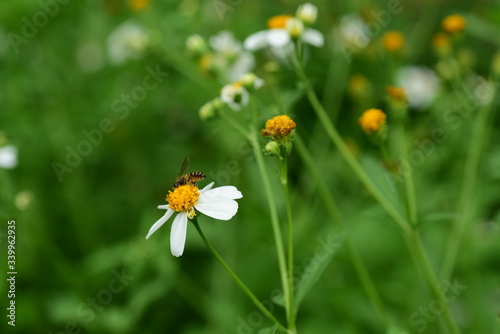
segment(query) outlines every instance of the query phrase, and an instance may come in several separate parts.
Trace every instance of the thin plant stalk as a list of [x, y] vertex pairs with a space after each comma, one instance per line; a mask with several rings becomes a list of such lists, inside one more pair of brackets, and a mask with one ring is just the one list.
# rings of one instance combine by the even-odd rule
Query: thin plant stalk
[[259, 300], [251, 291], [232, 270], [223, 259], [208, 240], [204, 234], [196, 218], [196, 216], [192, 221], [197, 231], [207, 247], [217, 260], [222, 266], [230, 275], [237, 284], [252, 301], [257, 308], [272, 322], [278, 325], [278, 329], [285, 333], [287, 332], [285, 327], [269, 312]]
[[410, 225], [408, 222], [393, 206], [378, 189], [362, 168], [345, 144], [334, 126], [331, 122], [325, 110], [324, 110], [315, 93], [310, 86], [308, 79], [303, 70], [301, 65], [297, 66], [297, 70], [299, 77], [304, 83], [306, 86], [306, 94], [313, 108], [323, 125], [330, 138], [336, 146], [339, 152], [349, 165], [357, 176], [368, 190], [387, 212], [394, 220], [406, 233], [410, 233], [412, 230]]
[[[341, 139], [335, 127], [331, 122], [326, 112], [319, 101], [314, 91], [311, 86], [300, 62], [296, 62], [297, 74], [304, 84], [308, 98], [314, 110], [324, 125], [325, 129], [341, 154], [353, 170], [356, 175], [367, 188], [386, 211], [403, 230], [408, 238], [412, 241], [408, 243], [411, 252], [415, 254], [416, 266], [423, 269], [425, 278], [431, 289], [435, 298], [441, 298], [441, 292], [439, 288], [439, 284], [430, 264], [429, 260], [417, 231], [410, 224], [392, 205], [376, 187]], [[451, 333], [455, 334], [459, 333], [458, 329], [449, 309], [449, 305], [445, 303], [443, 312], [444, 312], [447, 325]]]
[[286, 201], [287, 221], [288, 243], [288, 292], [289, 296], [288, 303], [288, 310], [289, 314], [287, 314], [288, 324], [288, 328], [291, 333], [296, 333], [295, 323], [294, 300], [294, 262], [293, 239], [293, 225], [291, 203], [289, 186], [288, 181], [288, 159], [285, 152], [285, 156], [281, 160], [281, 182], [283, 186], [285, 194]]
[[261, 148], [258, 139], [256, 130], [253, 127], [248, 131], [235, 120], [221, 111], [221, 117], [231, 125], [244, 137], [248, 139], [252, 147], [257, 163], [258, 168], [264, 187], [264, 191], [266, 195], [269, 209], [271, 217], [271, 221], [275, 243], [282, 286], [286, 306], [287, 320], [292, 311], [288, 309], [290, 305], [289, 289], [288, 276], [285, 253], [283, 244], [281, 228], [279, 222], [275, 198], [272, 192], [268, 174], [265, 165]]
[[[413, 173], [410, 171], [409, 175], [405, 175], [404, 177], [406, 196], [404, 196], [406, 200], [406, 204], [408, 213], [408, 220], [412, 226], [416, 226], [418, 222], [417, 219], [417, 203], [416, 199], [414, 182], [413, 177]], [[396, 125], [397, 136], [400, 146], [400, 153], [402, 157], [401, 161], [408, 161], [408, 146], [406, 136], [404, 129], [404, 124], [400, 120]]]
[[474, 197], [473, 194], [476, 182], [477, 172], [479, 166], [482, 149], [485, 143], [489, 117], [491, 113], [493, 102], [491, 104], [479, 110], [479, 114], [475, 124], [465, 165], [464, 174], [458, 204], [458, 209], [449, 238], [440, 276], [444, 279], [449, 279], [453, 271], [457, 258], [461, 242], [469, 221], [469, 216], [471, 204]]
[[[407, 243], [413, 252], [414, 256], [428, 283], [433, 295], [437, 300], [441, 300], [442, 296], [442, 289], [433, 270], [418, 231], [416, 231], [407, 236]], [[449, 307], [448, 303], [444, 303], [443, 309], [444, 319], [451, 334], [458, 334], [460, 333]]]
[[[342, 231], [346, 231], [346, 227], [341, 217], [335, 201], [333, 197], [327, 188], [314, 163], [314, 161], [299, 135], [295, 133], [295, 146], [310, 175], [314, 180], [321, 198], [324, 203], [333, 224]], [[346, 245], [349, 256], [360, 281], [380, 320], [386, 328], [390, 328], [390, 323], [376, 287], [372, 280], [370, 275], [362, 259], [357, 250], [354, 246], [348, 234], [347, 233], [344, 242]]]

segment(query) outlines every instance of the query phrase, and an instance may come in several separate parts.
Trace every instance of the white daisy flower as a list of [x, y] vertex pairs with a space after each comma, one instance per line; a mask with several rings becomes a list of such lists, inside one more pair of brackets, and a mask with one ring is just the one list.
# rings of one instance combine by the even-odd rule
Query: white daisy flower
[[181, 185], [168, 193], [167, 200], [169, 204], [163, 205], [159, 205], [158, 208], [167, 210], [163, 217], [153, 224], [146, 237], [147, 239], [157, 230], [176, 212], [178, 212], [171, 226], [170, 241], [171, 252], [173, 256], [178, 257], [182, 255], [184, 250], [187, 232], [188, 219], [192, 219], [196, 215], [195, 210], [215, 219], [222, 220], [230, 220], [237, 212], [238, 208], [238, 204], [235, 200], [243, 197], [240, 191], [234, 186], [225, 186], [213, 188], [214, 181], [200, 191], [196, 185], [190, 184]]
[[249, 103], [249, 95], [248, 91], [244, 88], [240, 82], [235, 83], [226, 85], [222, 88], [220, 97], [222, 102], [228, 104], [230, 108], [236, 111], [240, 110]]
[[252, 71], [255, 66], [255, 58], [253, 54], [243, 49], [242, 43], [234, 37], [233, 33], [229, 31], [222, 31], [215, 35], [209, 38], [209, 43], [213, 50], [216, 51], [215, 56], [214, 63], [225, 75], [225, 79], [230, 82], [234, 82], [245, 73]]
[[18, 151], [16, 147], [12, 145], [8, 145], [6, 146], [0, 147], [0, 168], [9, 169], [15, 168], [17, 166], [18, 162]]
[[[300, 30], [295, 20], [298, 19], [288, 15], [281, 15], [270, 18], [268, 22], [268, 27], [269, 29], [258, 32], [249, 36], [244, 43], [245, 48], [251, 51], [255, 51], [266, 48], [272, 48], [281, 49], [289, 47], [292, 43], [292, 36], [287, 28], [289, 22], [292, 18], [292, 23], [289, 28], [293, 32], [297, 32]], [[304, 28], [298, 36], [293, 36], [305, 43], [316, 47], [320, 47], [324, 45], [324, 37], [322, 33], [317, 30], [309, 28]]]
[[409, 106], [413, 108], [420, 109], [426, 108], [432, 102], [436, 96], [439, 88], [439, 80], [436, 74], [430, 68], [423, 66], [406, 66], [399, 70], [396, 75], [396, 81], [397, 85], [403, 87], [406, 92], [406, 94]]
[[351, 49], [362, 49], [369, 45], [371, 39], [369, 33], [368, 35], [369, 30], [367, 25], [363, 19], [357, 14], [349, 14], [342, 17], [339, 24], [338, 28], [334, 32], [337, 36], [337, 37], [344, 46]]
[[107, 45], [110, 62], [115, 65], [120, 65], [130, 59], [139, 59], [142, 55], [149, 43], [149, 35], [143, 27], [132, 21], [126, 21], [117, 27], [110, 35], [107, 41]]

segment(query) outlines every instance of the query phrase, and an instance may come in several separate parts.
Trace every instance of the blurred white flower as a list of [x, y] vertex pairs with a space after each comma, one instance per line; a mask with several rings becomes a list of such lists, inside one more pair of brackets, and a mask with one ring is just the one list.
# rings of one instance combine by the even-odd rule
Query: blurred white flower
[[234, 186], [223, 186], [212, 189], [214, 181], [200, 191], [197, 186], [189, 184], [180, 186], [171, 191], [167, 197], [169, 204], [165, 205], [159, 205], [158, 208], [167, 210], [163, 217], [162, 217], [152, 225], [145, 239], [147, 239], [157, 230], [176, 212], [178, 213], [173, 222], [170, 235], [170, 245], [172, 255], [178, 257], [182, 255], [184, 250], [187, 232], [188, 219], [192, 219], [196, 215], [195, 210], [215, 219], [222, 220], [230, 220], [237, 212], [238, 208], [238, 204], [235, 200], [243, 197], [240, 191]]
[[371, 39], [369, 35], [367, 34], [368, 28], [365, 22], [359, 15], [355, 14], [350, 14], [343, 16], [340, 20], [339, 26], [334, 30], [334, 33], [343, 45], [345, 47], [352, 49], [362, 49], [369, 45]]
[[396, 73], [396, 82], [398, 86], [403, 87], [406, 92], [406, 94], [409, 106], [416, 109], [422, 109], [429, 106], [436, 96], [439, 88], [439, 80], [436, 74], [430, 69], [424, 66], [406, 66], [408, 67], [403, 67]]
[[228, 104], [230, 108], [236, 111], [240, 110], [249, 103], [249, 95], [248, 91], [244, 88], [240, 82], [234, 84], [230, 84], [226, 85], [222, 88], [220, 97], [222, 102]]
[[15, 168], [17, 166], [18, 162], [18, 151], [16, 147], [12, 145], [5, 145], [7, 146], [0, 147], [0, 168], [9, 169]]
[[215, 35], [209, 38], [209, 44], [215, 52], [214, 64], [224, 75], [225, 82], [234, 82], [245, 73], [252, 71], [255, 66], [255, 58], [253, 54], [243, 49], [242, 43], [235, 38], [232, 32], [228, 31], [222, 31]]
[[108, 53], [110, 62], [115, 65], [120, 65], [130, 59], [140, 59], [140, 58], [149, 44], [150, 40], [148, 33], [142, 26], [132, 21], [126, 21], [117, 27], [109, 36], [107, 42]]
[[[279, 15], [271, 18], [268, 22], [269, 29], [257, 32], [249, 36], [244, 43], [245, 48], [251, 51], [257, 51], [264, 48], [279, 49], [283, 49], [287, 48], [293, 52], [293, 48], [289, 48], [292, 43], [292, 36], [287, 28], [290, 20], [297, 20], [294, 17], [285, 15]], [[306, 27], [298, 36], [293, 35], [304, 43], [309, 44], [316, 47], [320, 47], [324, 45], [324, 36], [320, 31]], [[296, 21], [292, 21], [290, 28], [291, 32], [298, 32], [299, 30]]]

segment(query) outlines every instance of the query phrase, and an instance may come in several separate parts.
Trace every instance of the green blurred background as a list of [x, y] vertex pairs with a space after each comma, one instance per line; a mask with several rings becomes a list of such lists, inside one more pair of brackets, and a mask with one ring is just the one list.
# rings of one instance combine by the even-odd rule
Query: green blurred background
[[[144, 239], [149, 228], [164, 212], [155, 208], [163, 201], [185, 157], [190, 157], [192, 170], [202, 171], [219, 184], [234, 184], [244, 195], [237, 215], [229, 223], [200, 217], [207, 237], [261, 300], [269, 300], [280, 284], [267, 204], [252, 152], [245, 139], [220, 120], [202, 122], [197, 114], [201, 105], [218, 95], [223, 81], [203, 71], [185, 50], [186, 37], [196, 33], [206, 38], [228, 29], [241, 41], [264, 27], [269, 16], [294, 13], [301, 1], [179, 1], [123, 2], [118, 0], [57, 2], [47, 23], [33, 29], [30, 39], [23, 35], [24, 17], [30, 21], [44, 7], [35, 1], [20, 0], [0, 2], [0, 89], [2, 143], [18, 147], [18, 165], [12, 169], [0, 169], [1, 308], [7, 308], [6, 259], [7, 221], [15, 218], [17, 238], [16, 327], [11, 328], [2, 312], [1, 333], [256, 333], [269, 325], [208, 252], [190, 225], [184, 256], [174, 259], [169, 250], [169, 222], [149, 240]], [[430, 42], [443, 17], [454, 12], [465, 16], [469, 24], [455, 54], [462, 68], [489, 79], [492, 58], [500, 45], [500, 7], [497, 1], [401, 1], [402, 13], [392, 16], [367, 49], [356, 53], [348, 63], [331, 35], [342, 16], [355, 12], [367, 19], [389, 5], [386, 1], [320, 1], [316, 28], [325, 34], [326, 46], [310, 50], [307, 71], [341, 133], [381, 187], [389, 193], [376, 149], [358, 127], [357, 118], [366, 107], [385, 107], [384, 86], [395, 83], [393, 72], [403, 65], [424, 65], [434, 69], [439, 61]], [[255, 72], [268, 82], [258, 95], [263, 102], [258, 127], [278, 111], [292, 115], [342, 213], [351, 236], [367, 264], [391, 317], [400, 327], [412, 333], [422, 327], [410, 324], [409, 316], [429, 305], [430, 297], [425, 291], [398, 229], [363, 188], [329, 142], [286, 64], [269, 73], [267, 53], [259, 52]], [[500, 310], [500, 154], [499, 118], [494, 116], [481, 162], [477, 187], [473, 195], [473, 228], [468, 232], [454, 277], [468, 287], [451, 306], [464, 333], [500, 333], [498, 317]], [[423, 236], [432, 260], [438, 269], [456, 203], [472, 121], [466, 120], [456, 129], [448, 128], [440, 114], [453, 104], [454, 93], [444, 80], [434, 103], [423, 111], [412, 111], [412, 127], [417, 140], [428, 139], [433, 128], [442, 126], [449, 137], [415, 172]], [[297, 320], [300, 333], [380, 333], [384, 331], [358, 281], [343, 247], [305, 301]], [[296, 231], [296, 266], [304, 269], [321, 241], [336, 234], [307, 171], [296, 154], [292, 152], [290, 169]], [[145, 29], [149, 39], [139, 56], [116, 63], [110, 57], [109, 36], [121, 23], [131, 20]], [[159, 69], [168, 75], [140, 101], [118, 112], [114, 104], [142, 84], [149, 72]], [[384, 30], [398, 30], [406, 36], [405, 54], [394, 60], [381, 50], [379, 41]], [[108, 118], [109, 133], [94, 136], [97, 144], [79, 148], [90, 152], [68, 165], [68, 150], [75, 149]], [[361, 73], [368, 81], [367, 95], [350, 94], [349, 77]], [[283, 222], [285, 213], [274, 159], [267, 160]], [[439, 333], [439, 321], [429, 321], [424, 333]], [[53, 162], [69, 166], [58, 178]], [[275, 315], [284, 320], [284, 311], [275, 304]], [[127, 278], [115, 289], [117, 275]]]

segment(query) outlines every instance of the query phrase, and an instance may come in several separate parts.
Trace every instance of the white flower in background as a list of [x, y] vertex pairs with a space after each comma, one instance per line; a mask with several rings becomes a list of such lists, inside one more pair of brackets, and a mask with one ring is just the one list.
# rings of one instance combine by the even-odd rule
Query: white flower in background
[[[299, 36], [291, 36], [287, 27], [290, 19], [298, 19], [288, 15], [281, 15], [270, 18], [268, 22], [268, 27], [269, 29], [257, 32], [249, 36], [244, 43], [245, 48], [251, 51], [255, 51], [266, 48], [277, 49], [289, 48], [292, 43], [292, 37], [300, 39], [304, 43], [309, 44], [316, 47], [320, 47], [324, 45], [324, 37], [322, 33], [317, 30], [305, 27]], [[298, 32], [297, 28], [298, 26], [296, 22], [292, 21], [290, 29], [295, 32]], [[293, 47], [289, 50], [293, 51]]]
[[167, 210], [163, 217], [153, 224], [146, 237], [147, 239], [157, 230], [177, 211], [177, 214], [171, 227], [170, 239], [171, 255], [178, 257], [182, 255], [184, 250], [187, 232], [188, 219], [192, 219], [196, 215], [195, 210], [215, 219], [222, 220], [230, 220], [237, 212], [238, 208], [238, 204], [235, 200], [243, 197], [240, 191], [234, 186], [223, 186], [212, 189], [214, 181], [200, 191], [196, 185], [190, 184], [181, 185], [168, 193], [167, 197], [168, 205], [159, 205], [157, 208]]
[[247, 90], [242, 86], [241, 82], [235, 82], [237, 83], [225, 85], [222, 89], [220, 97], [222, 102], [228, 104], [230, 108], [236, 111], [240, 110], [249, 103], [249, 94]]
[[15, 168], [17, 166], [18, 162], [18, 151], [16, 147], [12, 145], [5, 145], [7, 146], [0, 147], [0, 168], [9, 169]]
[[214, 63], [216, 67], [220, 69], [222, 73], [225, 73], [225, 81], [234, 82], [245, 73], [252, 71], [255, 66], [255, 58], [253, 54], [243, 49], [242, 43], [234, 37], [233, 33], [229, 31], [222, 31], [215, 35], [209, 38], [209, 43], [211, 47], [215, 52], [215, 56]]
[[147, 32], [143, 27], [132, 21], [126, 21], [117, 27], [110, 35], [107, 41], [108, 54], [111, 63], [115, 65], [120, 65], [130, 59], [140, 59], [148, 45], [150, 40]]
[[367, 34], [368, 28], [365, 22], [359, 15], [355, 14], [349, 14], [342, 17], [338, 27], [334, 32], [337, 36], [337, 37], [343, 45], [348, 48], [361, 49], [365, 48], [370, 42], [371, 37]]
[[409, 106], [416, 109], [422, 109], [427, 107], [434, 99], [437, 94], [439, 87], [439, 80], [436, 74], [430, 69], [424, 66], [408, 66], [400, 69], [396, 75], [396, 81], [397, 85], [404, 88]]
[[296, 13], [296, 17], [306, 24], [312, 24], [316, 21], [317, 17], [317, 7], [314, 5], [310, 3], [306, 3], [299, 6]]

